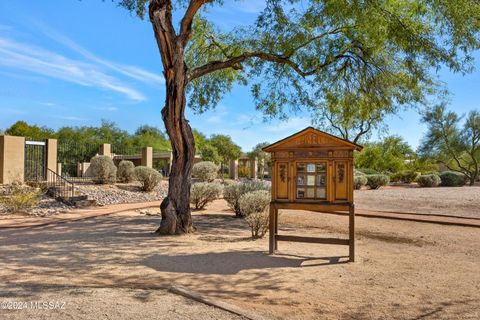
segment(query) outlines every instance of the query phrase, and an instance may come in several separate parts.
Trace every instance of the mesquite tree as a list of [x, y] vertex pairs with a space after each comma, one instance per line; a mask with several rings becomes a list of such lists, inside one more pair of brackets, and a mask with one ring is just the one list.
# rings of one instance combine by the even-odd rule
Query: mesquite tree
[[[223, 30], [216, 27], [210, 14], [215, 7], [226, 5], [224, 0], [113, 0], [142, 18], [148, 12], [162, 60], [167, 99], [161, 113], [172, 145], [173, 159], [168, 195], [161, 204], [162, 220], [158, 232], [162, 234], [186, 233], [193, 229], [189, 205], [190, 179], [194, 156], [194, 140], [185, 112], [188, 97], [189, 106], [201, 112], [215, 105], [236, 83], [245, 84], [250, 83], [257, 108], [267, 116], [285, 116], [288, 107], [298, 108], [314, 94], [334, 85], [340, 88], [347, 84], [351, 90], [369, 85], [369, 95], [382, 93], [379, 74], [400, 74], [405, 87], [421, 95], [432, 82], [431, 67], [446, 66], [456, 71], [469, 71], [472, 50], [479, 48], [480, 4], [475, 0], [446, 1], [442, 0], [391, 1], [379, 0], [266, 0], [265, 7], [252, 25]], [[243, 6], [239, 0], [232, 8]]]
[[420, 152], [424, 155], [433, 158], [442, 163], [449, 169], [464, 174], [469, 181], [470, 186], [474, 185], [475, 181], [480, 175], [480, 110], [473, 110], [468, 114], [462, 128], [460, 125], [461, 118], [455, 112], [447, 111], [445, 102], [432, 108], [425, 113], [422, 120], [428, 125], [428, 130], [420, 148]]

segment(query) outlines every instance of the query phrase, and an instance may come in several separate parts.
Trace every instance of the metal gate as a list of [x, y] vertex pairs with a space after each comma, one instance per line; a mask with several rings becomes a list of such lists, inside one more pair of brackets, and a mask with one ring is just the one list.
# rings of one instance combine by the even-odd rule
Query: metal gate
[[46, 147], [46, 141], [31, 141], [27, 140], [25, 143], [25, 159], [24, 174], [24, 178], [26, 182], [38, 182], [46, 180], [46, 154], [47, 156]]

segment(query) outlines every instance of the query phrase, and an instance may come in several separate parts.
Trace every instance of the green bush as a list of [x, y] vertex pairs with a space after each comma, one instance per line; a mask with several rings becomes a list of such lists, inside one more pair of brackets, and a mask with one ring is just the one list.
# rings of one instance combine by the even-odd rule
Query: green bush
[[217, 178], [218, 177], [218, 173], [219, 167], [215, 164], [213, 162], [207, 161], [197, 162], [193, 167], [192, 172], [193, 177], [198, 178], [200, 181], [205, 182], [211, 182]]
[[223, 187], [220, 183], [201, 182], [199, 183], [192, 184], [190, 198], [190, 203], [195, 206], [195, 209], [200, 210], [202, 209], [209, 203], [220, 197], [222, 193]]
[[142, 190], [149, 192], [153, 190], [160, 182], [162, 178], [162, 175], [157, 171], [155, 169], [143, 166], [137, 166], [139, 167], [135, 167], [134, 171], [135, 175], [135, 179], [141, 183], [142, 185]]
[[441, 181], [441, 186], [461, 186], [465, 185], [465, 177], [466, 176], [461, 173], [450, 171], [444, 171], [446, 172], [442, 172], [439, 174]]
[[128, 183], [134, 181], [135, 177], [134, 171], [135, 167], [132, 161], [122, 160], [119, 164], [117, 172], [117, 180], [124, 183]]
[[107, 156], [100, 155], [92, 158], [90, 164], [90, 169], [91, 167], [93, 177], [95, 182], [101, 184], [113, 183], [116, 181], [116, 177], [117, 169], [111, 157]]
[[416, 182], [422, 187], [436, 187], [441, 184], [441, 180], [439, 176], [435, 174], [431, 174], [427, 175], [421, 175], [416, 178]]
[[17, 212], [36, 207], [38, 206], [40, 199], [41, 193], [40, 189], [31, 187], [25, 186], [20, 183], [14, 183], [8, 186], [8, 190], [6, 195], [0, 197], [0, 204], [2, 204], [8, 212]]
[[366, 175], [369, 175], [378, 174], [378, 172], [376, 170], [367, 168], [358, 168], [357, 170], [362, 173]]
[[354, 186], [355, 190], [357, 190], [361, 189], [361, 187], [366, 185], [368, 181], [367, 177], [364, 175], [358, 175], [354, 177]]
[[236, 216], [242, 217], [243, 215], [239, 205], [239, 201], [240, 197], [248, 192], [260, 190], [265, 190], [270, 191], [271, 188], [269, 184], [259, 180], [247, 180], [249, 181], [236, 182], [225, 186], [223, 196], [230, 208], [235, 212]]
[[367, 181], [367, 185], [372, 189], [378, 189], [383, 186], [385, 186], [389, 184], [389, 178], [387, 175], [381, 174], [374, 174], [370, 175], [366, 175]]
[[251, 229], [252, 238], [262, 238], [265, 234], [268, 229], [269, 219], [268, 209], [271, 199], [270, 192], [266, 190], [259, 190], [255, 191], [248, 192], [242, 195], [239, 200], [239, 206], [242, 213], [245, 217], [245, 220]]
[[390, 181], [395, 182], [411, 183], [415, 181], [418, 176], [420, 176], [420, 173], [412, 170], [403, 170], [401, 171], [391, 175], [390, 177]]

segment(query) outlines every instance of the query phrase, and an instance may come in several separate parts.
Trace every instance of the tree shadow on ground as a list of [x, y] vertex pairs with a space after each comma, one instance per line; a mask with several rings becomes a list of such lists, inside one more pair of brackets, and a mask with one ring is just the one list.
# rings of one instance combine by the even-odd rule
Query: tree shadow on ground
[[229, 252], [213, 252], [198, 254], [177, 255], [157, 254], [149, 257], [143, 261], [144, 265], [160, 272], [188, 273], [195, 274], [231, 275], [236, 274], [243, 270], [281, 268], [297, 268], [302, 267], [302, 263], [309, 261], [307, 267], [324, 265], [346, 263], [340, 259], [345, 257], [329, 257], [313, 258], [288, 255], [268, 255], [264, 252], [258, 251], [231, 251]]

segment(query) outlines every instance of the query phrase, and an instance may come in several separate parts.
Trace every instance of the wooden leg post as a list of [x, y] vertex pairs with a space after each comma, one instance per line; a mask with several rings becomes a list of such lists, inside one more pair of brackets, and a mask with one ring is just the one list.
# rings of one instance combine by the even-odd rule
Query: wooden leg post
[[273, 205], [271, 204], [270, 203], [269, 220], [269, 254], [273, 254], [274, 253], [275, 239], [275, 210]]
[[[274, 232], [275, 236], [279, 233], [278, 232], [278, 212], [279, 210], [275, 208], [274, 211], [275, 221], [275, 225]], [[274, 250], [278, 250], [278, 242], [276, 237], [275, 237], [274, 238]]]
[[352, 204], [349, 209], [349, 259], [350, 263], [355, 261], [355, 209], [353, 204]]

